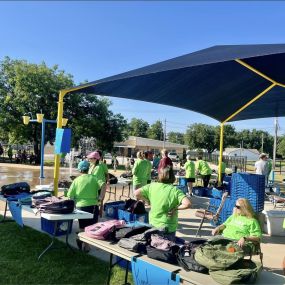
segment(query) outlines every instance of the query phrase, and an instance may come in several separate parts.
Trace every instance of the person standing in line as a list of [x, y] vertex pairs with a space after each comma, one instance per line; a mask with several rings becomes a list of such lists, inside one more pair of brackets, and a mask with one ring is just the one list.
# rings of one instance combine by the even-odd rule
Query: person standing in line
[[265, 153], [261, 153], [257, 162], [256, 160], [255, 166], [255, 170], [256, 174], [260, 175], [264, 175], [265, 177], [265, 185], [267, 185], [268, 181], [268, 168], [267, 155]]
[[133, 190], [135, 190], [147, 184], [148, 174], [148, 167], [149, 167], [147, 162], [144, 158], [143, 153], [144, 152], [140, 151], [138, 152], [137, 153], [137, 159], [132, 170], [133, 178]]
[[148, 166], [146, 175], [147, 177], [147, 184], [151, 183], [151, 177], [152, 165], [150, 159], [149, 161], [150, 156], [149, 158], [149, 152], [147, 151], [145, 152], [144, 153], [144, 157], [146, 161]]
[[99, 195], [104, 198], [101, 201], [100, 212], [100, 216], [102, 216], [103, 207], [103, 203], [106, 191], [106, 174], [104, 168], [104, 167], [100, 162], [101, 157], [98, 151], [95, 151], [91, 153], [86, 157], [89, 159], [91, 165], [90, 166], [88, 173], [93, 175], [96, 177], [99, 184], [102, 185], [100, 190], [99, 191]]
[[170, 166], [169, 167], [173, 169], [173, 165], [172, 161], [168, 156], [168, 151], [166, 149], [162, 149], [161, 153], [162, 157], [159, 163], [158, 168], [158, 173], [162, 167], [163, 168]]
[[153, 167], [154, 169], [158, 169], [159, 163], [160, 163], [160, 159], [159, 154], [155, 154], [153, 161]]
[[7, 153], [10, 161], [12, 164], [13, 151], [11, 145], [9, 145]]
[[[84, 231], [84, 228], [98, 222], [99, 210], [99, 202], [105, 198], [98, 193], [104, 183], [103, 182], [99, 182], [95, 176], [91, 174], [88, 174], [89, 165], [89, 161], [81, 160], [78, 165], [78, 170], [80, 171], [81, 175], [74, 179], [67, 193], [67, 197], [75, 200], [76, 206], [77, 209], [93, 214], [93, 219], [79, 219], [79, 228], [81, 232]], [[77, 237], [76, 242], [79, 249], [88, 252], [90, 249], [89, 244], [81, 242]]]
[[193, 187], [193, 183], [195, 183], [195, 164], [192, 160], [191, 162], [191, 156], [189, 155], [188, 154], [186, 158], [187, 160], [185, 164], [184, 163], [183, 170], [184, 168], [186, 173], [185, 176], [187, 183], [188, 192], [189, 196], [190, 196], [194, 195], [192, 193]]
[[198, 157], [196, 159], [196, 172], [202, 176], [203, 183], [203, 187], [207, 188], [211, 177], [212, 171], [207, 162], [203, 160], [202, 159], [202, 155], [198, 155]]

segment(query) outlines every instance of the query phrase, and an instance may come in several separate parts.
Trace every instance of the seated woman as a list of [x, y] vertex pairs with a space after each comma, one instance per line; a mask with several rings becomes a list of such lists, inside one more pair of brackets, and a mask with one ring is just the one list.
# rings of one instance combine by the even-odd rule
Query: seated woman
[[151, 225], [157, 228], [165, 228], [170, 238], [174, 238], [175, 234], [178, 224], [178, 210], [190, 208], [191, 204], [190, 200], [186, 196], [181, 190], [172, 185], [175, 179], [172, 168], [167, 167], [165, 168], [161, 168], [158, 175], [158, 182], [151, 183], [146, 185], [141, 188], [136, 190], [134, 193], [137, 199], [145, 201], [150, 204], [151, 208], [149, 215], [149, 221]]
[[239, 198], [236, 202], [232, 215], [221, 225], [217, 227], [212, 231], [212, 235], [216, 235], [222, 232], [222, 235], [227, 238], [237, 240], [237, 244], [241, 247], [243, 247], [246, 241], [257, 242], [259, 243], [261, 238], [262, 234], [258, 220], [255, 217], [254, 211], [251, 205], [248, 200], [244, 198]]

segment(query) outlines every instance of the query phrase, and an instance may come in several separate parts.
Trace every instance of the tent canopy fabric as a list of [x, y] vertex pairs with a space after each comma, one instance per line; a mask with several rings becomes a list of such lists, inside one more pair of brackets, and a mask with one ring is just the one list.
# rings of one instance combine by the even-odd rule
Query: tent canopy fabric
[[[273, 80], [281, 84], [285, 84], [285, 44], [266, 44], [264, 45], [240, 45], [216, 46], [161, 62], [79, 86], [73, 92], [80, 92], [98, 95], [117, 97], [137, 100], [173, 106], [201, 113], [222, 122], [226, 120], [234, 113], [271, 85], [272, 82], [235, 61], [239, 59]], [[232, 121], [279, 116], [285, 116], [285, 88], [275, 85], [270, 91], [228, 121]]]

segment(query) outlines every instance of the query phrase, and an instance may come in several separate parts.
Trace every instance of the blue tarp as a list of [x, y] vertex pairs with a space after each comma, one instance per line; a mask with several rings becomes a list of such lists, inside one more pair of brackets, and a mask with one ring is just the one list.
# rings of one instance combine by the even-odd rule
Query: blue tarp
[[[272, 84], [272, 83], [238, 63], [234, 60], [240, 59], [279, 83], [285, 84], [285, 44], [265, 44], [263, 45], [240, 45], [216, 46], [188, 54], [165, 61], [82, 85], [80, 90], [70, 92], [80, 92], [106, 96], [118, 97], [156, 103], [173, 106], [201, 113], [222, 122]], [[285, 116], [285, 88], [277, 86], [229, 121], [280, 116]]]

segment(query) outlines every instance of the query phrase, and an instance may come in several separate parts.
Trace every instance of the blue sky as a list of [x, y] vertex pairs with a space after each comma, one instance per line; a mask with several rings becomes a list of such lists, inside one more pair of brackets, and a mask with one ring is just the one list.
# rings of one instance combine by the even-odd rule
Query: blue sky
[[[26, 1], [13, 2], [0, 2], [0, 25], [1, 29], [0, 50], [0, 60], [5, 56], [9, 56], [14, 59], [25, 59], [34, 63], [46, 62], [50, 66], [58, 64], [60, 68], [73, 75], [76, 84], [86, 80], [91, 81], [191, 52], [214, 45], [229, 44], [272, 43], [285, 43], [284, 17], [285, 11], [285, 2], [234, 1], [188, 2], [169, 1], [151, 2], [125, 2], [113, 1], [99, 2], [82, 1], [62, 2]], [[116, 113], [121, 113], [128, 119], [134, 117], [141, 118], [151, 123], [157, 120], [167, 120], [167, 131], [185, 131], [188, 125], [196, 122], [217, 125], [217, 121], [196, 113], [176, 108], [130, 100], [113, 98], [111, 109]], [[273, 118], [243, 121], [232, 124], [238, 129], [251, 128], [263, 129], [273, 134]], [[285, 134], [284, 119], [280, 119], [280, 132]]]

